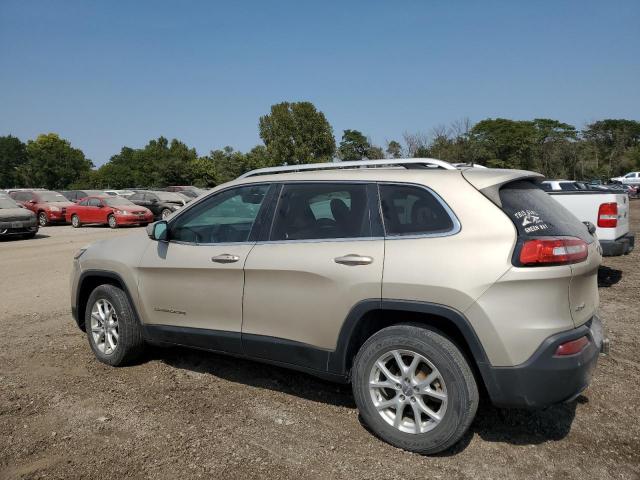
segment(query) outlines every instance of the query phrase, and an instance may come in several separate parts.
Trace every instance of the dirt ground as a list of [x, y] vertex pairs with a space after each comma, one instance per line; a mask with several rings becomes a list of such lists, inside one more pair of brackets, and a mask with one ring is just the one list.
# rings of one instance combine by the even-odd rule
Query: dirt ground
[[[0, 241], [0, 478], [136, 478], [161, 479], [188, 478], [345, 478], [354, 479], [471, 478], [534, 478], [573, 479], [640, 478], [640, 248], [629, 256], [605, 259], [600, 276], [601, 314], [612, 343], [612, 355], [601, 359], [591, 386], [575, 402], [539, 411], [499, 410], [483, 402], [471, 430], [460, 445], [438, 457], [425, 457], [398, 450], [376, 439], [360, 424], [350, 389], [280, 368], [186, 349], [153, 350], [141, 364], [126, 368], [110, 368], [94, 360], [86, 340], [71, 318], [68, 281], [73, 252], [90, 241], [115, 235], [144, 234], [143, 229], [117, 230], [63, 226], [44, 228], [35, 240]], [[632, 202], [633, 230], [640, 231], [640, 201]]]

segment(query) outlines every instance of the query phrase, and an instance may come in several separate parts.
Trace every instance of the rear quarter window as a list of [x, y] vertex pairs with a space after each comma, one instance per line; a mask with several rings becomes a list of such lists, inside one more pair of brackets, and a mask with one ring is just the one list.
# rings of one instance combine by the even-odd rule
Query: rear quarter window
[[588, 231], [586, 226], [575, 216], [534, 183], [529, 181], [516, 181], [505, 185], [500, 190], [500, 198], [502, 205], [502, 209], [509, 217], [516, 227], [519, 236], [527, 238], [563, 236], [570, 236], [579, 238], [588, 243], [592, 243], [594, 239]]

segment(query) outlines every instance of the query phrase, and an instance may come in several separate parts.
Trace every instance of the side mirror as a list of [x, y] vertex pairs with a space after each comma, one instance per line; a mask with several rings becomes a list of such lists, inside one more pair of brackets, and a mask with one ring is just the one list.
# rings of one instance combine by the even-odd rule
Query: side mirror
[[32, 199], [33, 200], [29, 200], [28, 203], [32, 205], [35, 205], [37, 203], [36, 200]]
[[162, 220], [157, 222], [150, 224], [146, 227], [147, 234], [152, 240], [168, 242], [168, 225], [166, 221]]
[[155, 199], [151, 199], [150, 202], [154, 204], [159, 202], [158, 201], [158, 200], [154, 198]]

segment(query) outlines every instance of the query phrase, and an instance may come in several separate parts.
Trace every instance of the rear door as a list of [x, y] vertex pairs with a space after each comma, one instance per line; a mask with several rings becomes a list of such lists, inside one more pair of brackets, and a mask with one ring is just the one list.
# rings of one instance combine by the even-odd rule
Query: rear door
[[250, 253], [245, 266], [245, 283], [242, 333], [243, 347], [246, 353], [255, 357], [296, 364], [319, 370], [325, 370], [328, 352], [336, 348], [339, 331], [351, 309], [362, 300], [380, 300], [384, 257], [384, 243], [380, 230], [376, 231], [377, 208], [371, 208], [378, 201], [372, 194], [374, 186], [361, 183], [307, 182], [284, 184], [274, 214], [273, 224], [266, 241], [259, 242]]

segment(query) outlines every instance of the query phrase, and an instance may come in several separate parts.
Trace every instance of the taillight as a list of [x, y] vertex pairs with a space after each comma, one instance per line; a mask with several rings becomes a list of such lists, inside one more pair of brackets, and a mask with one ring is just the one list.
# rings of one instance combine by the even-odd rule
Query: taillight
[[598, 213], [598, 227], [605, 228], [614, 228], [617, 226], [618, 212], [618, 207], [616, 202], [612, 202], [610, 203], [604, 203], [600, 205]]
[[560, 344], [557, 348], [555, 354], [557, 356], [561, 356], [572, 355], [580, 352], [590, 343], [586, 335], [575, 340], [570, 341]]
[[588, 255], [588, 246], [586, 242], [580, 239], [571, 237], [561, 238], [550, 237], [529, 240], [525, 241], [521, 248], [519, 258], [522, 265], [527, 266], [573, 264], [585, 260]]

